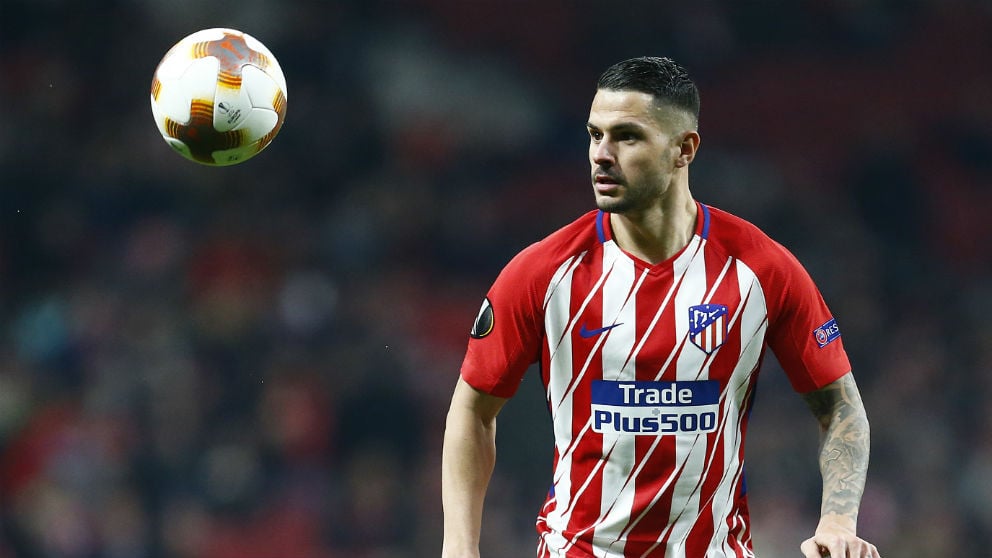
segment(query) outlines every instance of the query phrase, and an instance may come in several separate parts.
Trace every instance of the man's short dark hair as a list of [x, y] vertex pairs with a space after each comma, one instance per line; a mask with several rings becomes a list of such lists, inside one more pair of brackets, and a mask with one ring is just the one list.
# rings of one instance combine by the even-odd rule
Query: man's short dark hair
[[597, 89], [620, 91], [635, 91], [653, 95], [658, 103], [665, 104], [688, 111], [698, 123], [700, 104], [699, 90], [685, 69], [668, 57], [639, 57], [620, 62], [607, 69], [600, 77], [597, 83]]

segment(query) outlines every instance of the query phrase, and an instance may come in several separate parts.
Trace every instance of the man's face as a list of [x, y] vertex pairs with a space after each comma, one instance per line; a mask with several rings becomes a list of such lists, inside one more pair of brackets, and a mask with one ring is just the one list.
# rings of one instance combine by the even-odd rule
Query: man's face
[[590, 138], [589, 151], [593, 184], [597, 205], [601, 210], [616, 213], [643, 211], [659, 202], [669, 187], [681, 149], [681, 129], [679, 125], [684, 119], [658, 106], [650, 94], [632, 91], [598, 90], [593, 100], [587, 125]]

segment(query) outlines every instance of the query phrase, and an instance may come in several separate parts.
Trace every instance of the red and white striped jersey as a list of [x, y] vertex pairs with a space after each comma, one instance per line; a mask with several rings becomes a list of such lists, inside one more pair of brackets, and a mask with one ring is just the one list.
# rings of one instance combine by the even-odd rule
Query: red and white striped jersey
[[472, 332], [461, 373], [464, 380], [477, 389], [501, 397], [512, 397], [529, 365], [539, 361], [555, 436], [553, 486], [538, 518], [539, 557], [753, 557], [743, 474], [743, 447], [751, 400], [766, 344], [774, 351], [795, 390], [803, 393], [826, 385], [851, 370], [838, 330], [816, 286], [796, 258], [749, 222], [699, 203], [695, 235], [684, 249], [666, 261], [652, 266], [622, 251], [612, 239], [609, 214], [594, 210], [518, 254], [504, 269], [490, 290]]

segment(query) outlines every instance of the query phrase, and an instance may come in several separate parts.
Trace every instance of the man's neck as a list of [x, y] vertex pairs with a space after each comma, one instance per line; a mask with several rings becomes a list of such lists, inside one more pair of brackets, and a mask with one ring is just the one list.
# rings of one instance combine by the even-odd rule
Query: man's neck
[[665, 261], [681, 251], [689, 242], [694, 234], [698, 209], [695, 202], [686, 188], [683, 195], [640, 212], [626, 212], [622, 214], [611, 214], [610, 221], [614, 240], [626, 252], [652, 265]]

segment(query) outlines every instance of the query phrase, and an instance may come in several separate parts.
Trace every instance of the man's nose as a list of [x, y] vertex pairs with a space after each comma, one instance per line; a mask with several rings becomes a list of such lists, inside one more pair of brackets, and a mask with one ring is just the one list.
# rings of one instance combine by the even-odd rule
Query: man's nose
[[615, 155], [613, 151], [613, 146], [611, 142], [603, 141], [594, 145], [592, 152], [592, 161], [602, 166], [608, 166], [614, 164], [615, 160]]

